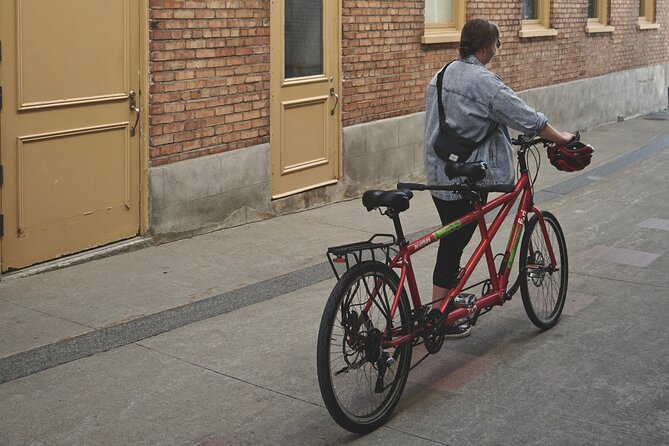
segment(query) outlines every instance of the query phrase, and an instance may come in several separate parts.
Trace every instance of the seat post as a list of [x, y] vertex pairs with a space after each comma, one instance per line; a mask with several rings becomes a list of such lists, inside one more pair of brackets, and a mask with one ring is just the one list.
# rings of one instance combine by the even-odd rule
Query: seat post
[[398, 239], [398, 243], [401, 243], [405, 241], [405, 239], [400, 219], [399, 214], [396, 214], [391, 217], [393, 221], [395, 229]]

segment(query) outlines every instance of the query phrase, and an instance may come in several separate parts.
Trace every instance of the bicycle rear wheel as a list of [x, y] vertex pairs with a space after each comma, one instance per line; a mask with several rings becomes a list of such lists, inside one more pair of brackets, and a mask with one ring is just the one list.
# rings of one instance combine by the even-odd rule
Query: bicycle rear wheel
[[410, 332], [410, 308], [406, 292], [402, 289], [395, 317], [390, 317], [391, 309], [399, 284], [399, 278], [393, 270], [384, 264], [376, 261], [367, 261], [348, 270], [340, 279], [330, 295], [321, 320], [317, 348], [317, 367], [320, 390], [327, 409], [336, 422], [349, 431], [359, 433], [367, 433], [379, 427], [388, 419], [399, 400], [407, 379], [411, 363], [412, 345], [411, 341], [394, 348], [383, 348], [385, 334], [393, 331], [395, 337]]
[[[566, 297], [568, 280], [568, 264], [566, 243], [563, 232], [555, 216], [548, 212], [543, 213], [549, 244], [543, 232], [537, 214], [528, 221], [521, 246], [519, 263], [521, 273], [520, 278], [520, 288], [524, 307], [529, 318], [536, 326], [544, 330], [548, 329], [556, 325], [563, 309]], [[551, 247], [557, 263], [552, 267], [549, 246]]]

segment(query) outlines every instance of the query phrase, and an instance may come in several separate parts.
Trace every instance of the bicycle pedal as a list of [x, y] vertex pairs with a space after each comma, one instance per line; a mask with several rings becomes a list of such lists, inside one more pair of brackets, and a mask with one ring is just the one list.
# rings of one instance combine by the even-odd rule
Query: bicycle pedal
[[453, 303], [455, 308], [470, 308], [474, 305], [476, 298], [476, 294], [465, 293], [461, 293], [453, 299]]

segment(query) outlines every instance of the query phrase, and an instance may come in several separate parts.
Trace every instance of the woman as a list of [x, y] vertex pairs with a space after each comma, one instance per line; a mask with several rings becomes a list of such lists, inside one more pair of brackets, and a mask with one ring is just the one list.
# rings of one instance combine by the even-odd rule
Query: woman
[[[446, 68], [443, 78], [442, 95], [446, 124], [461, 137], [474, 141], [481, 141], [496, 123], [496, 128], [472, 154], [467, 161], [485, 161], [489, 167], [485, 179], [478, 184], [510, 184], [514, 182], [514, 158], [507, 126], [531, 136], [535, 135], [560, 144], [567, 144], [575, 136], [567, 132], [559, 132], [547, 123], [547, 118], [530, 107], [485, 66], [493, 59], [501, 45], [499, 29], [493, 22], [481, 19], [472, 19], [465, 24], [461, 32], [460, 57]], [[436, 264], [433, 275], [433, 287], [432, 302], [442, 299], [455, 284], [460, 267], [459, 263], [464, 249], [471, 239], [477, 225], [471, 224], [440, 240]], [[438, 157], [433, 149], [439, 130], [437, 75], [428, 84], [427, 95], [424, 157], [427, 184], [448, 184], [453, 182], [444, 173], [445, 162]], [[432, 197], [443, 225], [473, 210], [471, 203], [456, 193], [445, 191], [432, 191]], [[456, 338], [470, 335], [471, 328], [467, 324], [455, 327], [447, 327], [446, 337]]]

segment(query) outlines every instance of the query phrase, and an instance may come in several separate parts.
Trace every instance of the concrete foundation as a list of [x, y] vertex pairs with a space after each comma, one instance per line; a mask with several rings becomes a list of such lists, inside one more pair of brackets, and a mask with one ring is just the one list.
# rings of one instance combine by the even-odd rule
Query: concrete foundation
[[270, 146], [266, 144], [154, 168], [150, 172], [151, 228], [153, 236], [159, 240], [186, 237], [218, 229], [236, 226], [359, 196], [370, 187], [391, 187], [399, 181], [408, 181], [420, 178], [423, 170], [422, 156], [424, 112], [345, 128], [343, 132], [343, 178], [336, 184], [275, 200], [271, 199]]
[[[359, 196], [367, 189], [377, 187], [391, 187], [399, 181], [421, 180], [423, 173], [423, 139], [424, 113], [417, 113], [343, 128], [342, 148], [343, 176], [339, 183], [276, 200], [271, 199], [270, 146], [266, 144], [154, 168], [150, 170], [150, 222], [152, 235], [159, 240], [186, 237], [218, 229], [236, 226]], [[525, 101], [548, 116], [550, 122], [559, 129], [572, 131], [581, 130], [659, 110], [668, 107], [669, 63], [614, 73], [608, 75], [524, 91], [519, 94]]]
[[665, 64], [618, 72], [607, 75], [524, 91], [519, 94], [528, 104], [546, 114], [550, 122], [560, 129], [575, 131], [594, 127], [621, 119], [625, 119], [656, 111], [668, 107], [669, 64]]

